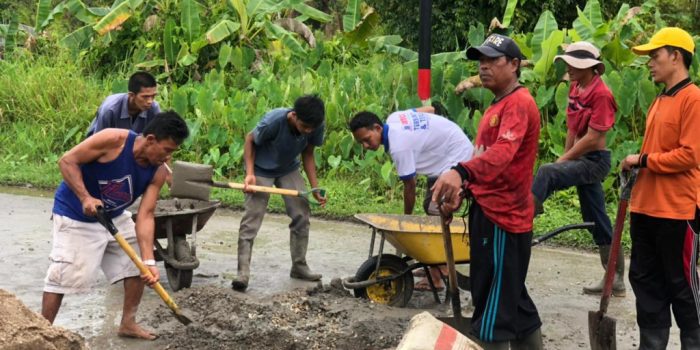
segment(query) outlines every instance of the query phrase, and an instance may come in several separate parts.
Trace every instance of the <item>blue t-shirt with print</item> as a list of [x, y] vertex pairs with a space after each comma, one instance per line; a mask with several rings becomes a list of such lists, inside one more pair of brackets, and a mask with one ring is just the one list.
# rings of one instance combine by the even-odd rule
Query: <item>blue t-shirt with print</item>
[[308, 145], [321, 146], [323, 142], [325, 123], [321, 125], [308, 135], [302, 135], [288, 123], [287, 115], [293, 109], [285, 108], [279, 108], [270, 111], [264, 115], [252, 132], [255, 151], [254, 172], [256, 176], [274, 178], [283, 176], [297, 169], [300, 163], [299, 156]]

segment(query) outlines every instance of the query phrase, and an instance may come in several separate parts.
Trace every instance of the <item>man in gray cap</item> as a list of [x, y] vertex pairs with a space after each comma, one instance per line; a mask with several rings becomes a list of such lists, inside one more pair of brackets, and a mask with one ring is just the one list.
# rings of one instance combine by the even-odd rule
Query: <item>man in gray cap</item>
[[467, 49], [467, 58], [479, 61], [479, 75], [483, 85], [495, 94], [495, 99], [484, 114], [479, 126], [475, 144], [477, 151], [471, 160], [460, 163], [439, 177], [434, 188], [433, 202], [441, 202], [442, 212], [453, 212], [461, 206], [463, 192], [469, 192], [472, 198], [469, 213], [469, 226], [471, 263], [470, 268], [471, 291], [475, 309], [472, 316], [472, 331], [486, 349], [542, 349], [541, 322], [536, 308], [525, 287], [525, 282], [530, 258], [534, 209], [531, 188], [540, 128], [540, 115], [535, 102], [528, 90], [519, 84], [520, 64], [524, 57], [516, 43], [508, 37], [494, 34], [489, 36], [481, 46]]

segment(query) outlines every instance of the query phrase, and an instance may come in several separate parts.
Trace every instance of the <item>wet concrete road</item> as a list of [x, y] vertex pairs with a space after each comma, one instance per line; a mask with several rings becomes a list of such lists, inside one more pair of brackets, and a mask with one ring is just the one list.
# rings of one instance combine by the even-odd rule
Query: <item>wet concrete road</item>
[[[572, 251], [537, 247], [533, 251], [528, 280], [529, 290], [541, 314], [546, 349], [588, 349], [587, 313], [598, 308], [599, 299], [581, 294], [581, 287], [603, 275], [596, 255]], [[51, 221], [52, 193], [0, 188], [0, 211], [0, 236], [4, 240], [0, 255], [0, 287], [15, 294], [33, 310], [40, 312], [43, 280], [49, 262], [48, 255], [51, 248]], [[115, 337], [120, 318], [123, 293], [120, 283], [109, 287], [101, 275], [100, 281], [89, 294], [66, 296], [55, 324], [77, 332], [86, 337], [93, 348], [143, 349], [162, 348], [160, 341], [146, 342]], [[310, 244], [307, 259], [311, 268], [324, 274], [323, 282], [328, 284], [331, 278], [353, 275], [368, 254], [370, 231], [365, 225], [312, 219]], [[268, 214], [253, 248], [252, 277], [247, 294], [252, 297], [265, 297], [283, 291], [314, 284], [288, 278], [290, 267], [288, 217]], [[236, 234], [242, 213], [219, 209], [203, 230], [197, 234], [197, 255], [201, 261], [200, 267], [194, 271], [193, 285], [213, 284], [228, 288], [231, 277], [235, 275]], [[618, 349], [633, 349], [638, 346], [634, 307], [634, 296], [629, 286], [627, 298], [612, 298], [608, 314], [617, 319]], [[142, 312], [147, 312], [160, 305], [161, 301], [153, 291], [146, 290], [142, 303]], [[434, 304], [427, 293], [416, 293], [414, 306], [416, 313], [422, 308], [443, 308]], [[668, 349], [678, 349], [678, 330], [674, 327]], [[160, 265], [164, 284], [168, 290], [164, 268]], [[177, 300], [178, 292], [172, 296]]]

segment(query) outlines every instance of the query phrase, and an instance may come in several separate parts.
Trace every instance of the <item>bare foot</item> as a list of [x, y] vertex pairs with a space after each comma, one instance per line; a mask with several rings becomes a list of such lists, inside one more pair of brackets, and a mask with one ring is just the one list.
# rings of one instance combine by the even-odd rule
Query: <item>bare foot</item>
[[[414, 286], [414, 290], [423, 291], [432, 291], [432, 290], [429, 283], [427, 278], [424, 278], [418, 282], [416, 282]], [[440, 282], [434, 282], [435, 287], [437, 291], [441, 291], [444, 290], [444, 285], [443, 285], [441, 280], [438, 281]]]
[[158, 338], [157, 334], [147, 331], [139, 326], [138, 324], [134, 323], [128, 325], [121, 325], [118, 331], [118, 336], [122, 337], [149, 340], [154, 340]]

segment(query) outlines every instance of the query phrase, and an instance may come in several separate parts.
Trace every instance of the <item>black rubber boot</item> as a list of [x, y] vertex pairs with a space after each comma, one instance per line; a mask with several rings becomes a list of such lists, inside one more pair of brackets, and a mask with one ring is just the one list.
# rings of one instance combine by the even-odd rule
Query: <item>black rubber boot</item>
[[[626, 296], [626, 289], [624, 281], [624, 272], [625, 266], [624, 253], [622, 249], [620, 249], [618, 254], [615, 275], [613, 282], [613, 289], [612, 294], [617, 297], [622, 297]], [[601, 295], [604, 285], [605, 274], [603, 274], [603, 278], [598, 282], [590, 286], [584, 287], [583, 290], [584, 294]], [[599, 246], [599, 253], [602, 265], [605, 271], [610, 253], [610, 245]]]
[[238, 239], [238, 257], [237, 276], [233, 280], [231, 285], [234, 290], [242, 292], [246, 290], [248, 286], [250, 273], [250, 265], [252, 250], [252, 242], [246, 240], [242, 240]]
[[680, 335], [681, 345], [681, 350], [693, 350], [700, 349], [700, 328], [695, 328], [697, 329], [687, 330], [681, 329]]
[[299, 279], [309, 281], [316, 281], [321, 280], [322, 276], [321, 274], [313, 273], [308, 266], [305, 258], [308, 245], [308, 235], [304, 236], [295, 234], [290, 234], [290, 249], [292, 260], [292, 267], [290, 273], [291, 278]]
[[651, 329], [646, 329], [640, 328], [640, 345], [639, 350], [666, 350], [669, 338], [669, 328]]
[[542, 337], [541, 332], [541, 328], [539, 328], [533, 332], [529, 335], [522, 339], [518, 340], [511, 340], [510, 345], [511, 350], [542, 350], [543, 348]]

